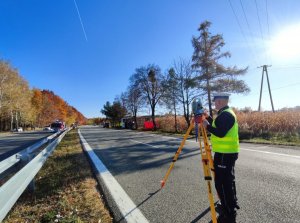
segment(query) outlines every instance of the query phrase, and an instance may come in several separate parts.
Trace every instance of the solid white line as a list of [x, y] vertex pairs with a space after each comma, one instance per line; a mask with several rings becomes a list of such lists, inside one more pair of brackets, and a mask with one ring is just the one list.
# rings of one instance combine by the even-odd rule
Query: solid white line
[[275, 155], [286, 156], [286, 157], [299, 158], [300, 160], [300, 156], [295, 155], [291, 155], [279, 153], [270, 152], [266, 151], [262, 151], [250, 149], [247, 149], [241, 148], [241, 150], [244, 150], [256, 152], [270, 154]]
[[110, 193], [112, 197], [117, 205], [121, 213], [125, 220], [129, 223], [147, 223], [149, 222], [142, 213], [137, 207], [124, 190], [121, 186], [108, 170], [106, 167], [92, 149], [81, 134], [80, 130], [78, 130], [78, 132], [84, 148], [87, 152], [90, 158], [96, 167], [99, 174]]
[[[300, 160], [300, 156], [295, 155], [291, 155], [279, 153], [270, 152], [266, 151], [262, 151], [251, 149], [240, 148], [242, 149], [240, 150], [245, 150], [250, 151], [262, 153], [269, 154], [282, 156], [294, 158], [299, 158]], [[166, 136], [161, 136], [164, 138], [168, 138], [177, 139], [181, 141], [182, 139], [174, 137]], [[199, 143], [195, 141], [190, 139], [185, 140], [187, 141], [197, 143]], [[261, 147], [257, 147], [260, 148], [266, 148], [269, 146], [259, 146]], [[156, 136], [158, 135], [151, 134], [147, 134], [152, 136]], [[154, 147], [156, 146], [149, 145], [151, 144], [145, 144], [153, 147]], [[139, 143], [144, 144], [144, 143], [139, 142]], [[136, 141], [134, 140], [133, 140], [131, 141]], [[138, 142], [137, 140], [136, 142]]]
[[160, 148], [160, 147], [149, 144], [138, 141], [134, 140], [131, 139], [131, 141], [137, 142], [137, 143], [146, 145], [152, 147], [156, 148]]

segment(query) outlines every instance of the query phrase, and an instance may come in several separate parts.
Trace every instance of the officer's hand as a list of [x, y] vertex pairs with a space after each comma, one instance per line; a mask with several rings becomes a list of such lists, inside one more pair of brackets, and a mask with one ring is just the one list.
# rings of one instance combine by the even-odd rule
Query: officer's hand
[[206, 110], [204, 110], [203, 116], [206, 118], [210, 117], [209, 116], [208, 111]]
[[203, 119], [202, 124], [204, 128], [207, 128], [208, 124], [209, 125], [211, 124], [205, 119]]

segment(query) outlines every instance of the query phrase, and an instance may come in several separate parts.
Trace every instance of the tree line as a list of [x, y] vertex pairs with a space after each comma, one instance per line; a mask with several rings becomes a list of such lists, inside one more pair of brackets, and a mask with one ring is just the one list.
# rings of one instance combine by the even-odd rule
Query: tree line
[[81, 113], [71, 106], [61, 98], [53, 93], [52, 91], [46, 90], [41, 90], [36, 88], [30, 89], [28, 82], [20, 75], [17, 69], [11, 66], [11, 64], [4, 60], [0, 60], [0, 131], [6, 131], [16, 129], [19, 127], [28, 128], [42, 127], [47, 125], [56, 120], [60, 120], [65, 122], [69, 125], [76, 122], [80, 123], [84, 123], [86, 119]]
[[222, 49], [225, 44], [223, 37], [219, 34], [213, 35], [209, 30], [212, 22], [204, 21], [198, 28], [199, 36], [192, 36], [192, 44], [194, 51], [189, 61], [181, 58], [174, 62], [167, 72], [163, 73], [158, 65], [154, 64], [150, 64], [136, 68], [134, 72], [129, 79], [129, 84], [126, 91], [116, 98], [113, 103], [107, 102], [103, 107], [101, 113], [114, 122], [119, 121], [124, 115], [128, 113], [132, 116], [136, 123], [137, 114], [143, 107], [148, 106], [151, 111], [151, 116], [155, 130], [156, 129], [155, 114], [158, 105], [163, 105], [174, 114], [175, 120], [175, 131], [177, 131], [177, 123], [176, 125], [178, 110], [182, 113], [188, 126], [190, 125], [191, 117], [190, 105], [195, 98], [201, 98], [204, 103], [208, 105], [210, 115], [212, 115], [212, 104], [211, 97], [213, 93], [217, 92], [240, 93], [246, 93], [251, 91], [244, 81], [237, 78], [240, 76], [246, 74], [248, 68], [244, 68], [240, 69], [235, 66], [229, 67], [222, 65], [221, 61], [232, 56], [228, 51], [223, 52]]

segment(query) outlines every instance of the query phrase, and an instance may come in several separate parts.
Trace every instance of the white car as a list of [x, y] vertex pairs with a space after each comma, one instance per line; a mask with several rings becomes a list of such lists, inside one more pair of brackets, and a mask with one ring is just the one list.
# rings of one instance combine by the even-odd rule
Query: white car
[[15, 132], [23, 132], [23, 128], [21, 127], [19, 127], [13, 130]]
[[50, 126], [45, 126], [47, 127], [44, 127], [43, 131], [54, 132], [54, 128], [53, 130]]

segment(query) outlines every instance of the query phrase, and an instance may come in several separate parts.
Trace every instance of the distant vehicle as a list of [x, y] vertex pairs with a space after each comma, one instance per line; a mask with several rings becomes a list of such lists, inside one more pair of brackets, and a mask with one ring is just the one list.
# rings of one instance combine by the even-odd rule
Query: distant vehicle
[[15, 129], [12, 131], [17, 132], [23, 132], [23, 128], [21, 127]]
[[51, 132], [53, 132], [56, 131], [49, 126], [45, 126], [43, 130], [46, 131]]
[[65, 127], [63, 123], [64, 122], [53, 122], [50, 126], [50, 128], [54, 130], [56, 132], [63, 131]]
[[109, 123], [107, 122], [103, 124], [103, 128], [109, 128]]
[[126, 129], [135, 129], [135, 124], [133, 120], [132, 121], [132, 117], [125, 117], [127, 118], [122, 118], [120, 124], [121, 128]]

